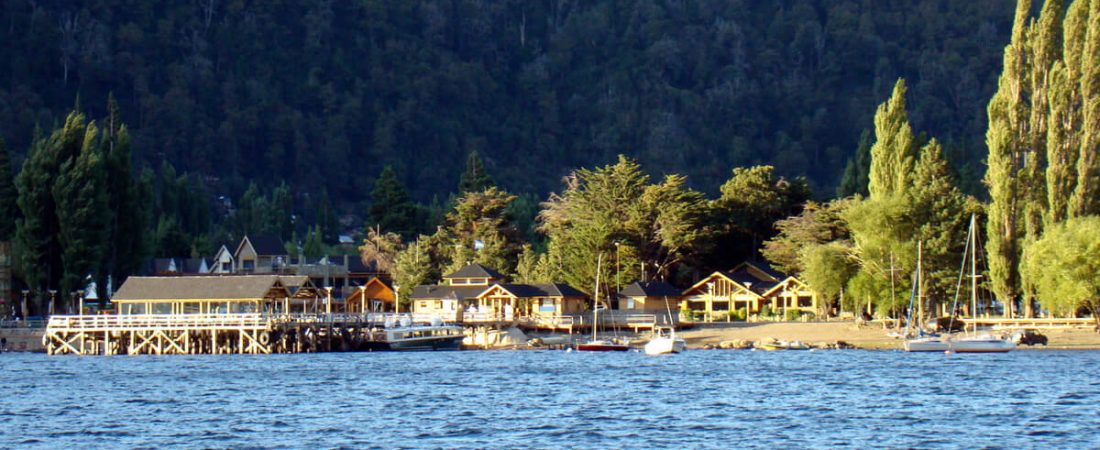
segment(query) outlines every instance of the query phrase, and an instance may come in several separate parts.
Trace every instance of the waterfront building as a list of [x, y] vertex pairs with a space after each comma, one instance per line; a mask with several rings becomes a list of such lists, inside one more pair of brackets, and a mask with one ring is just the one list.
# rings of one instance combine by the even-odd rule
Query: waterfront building
[[232, 258], [237, 262], [235, 273], [252, 274], [278, 273], [289, 261], [290, 257], [281, 240], [277, 236], [265, 235], [250, 236], [246, 235], [238, 245]]
[[297, 286], [293, 294], [282, 277], [275, 275], [252, 275], [248, 276], [217, 276], [129, 277], [111, 299], [116, 306], [118, 313], [124, 315], [147, 314], [218, 314], [280, 312], [289, 310], [292, 306], [291, 297], [298, 301], [297, 293], [317, 292], [308, 289], [307, 280], [295, 279], [289, 283]]
[[396, 293], [392, 286], [386, 281], [381, 278], [374, 277], [359, 287], [353, 287], [347, 295], [345, 301], [346, 311], [350, 313], [371, 312], [386, 312], [395, 310], [396, 297]]
[[761, 313], [765, 305], [778, 314], [784, 314], [789, 310], [795, 309], [806, 312], [817, 312], [819, 295], [796, 277], [783, 274], [762, 263], [743, 262], [729, 271], [717, 271], [699, 281], [682, 293], [691, 310], [701, 312], [705, 321], [727, 319], [729, 312], [744, 308], [748, 315]]
[[663, 315], [670, 310], [675, 314], [679, 310], [683, 295], [682, 290], [664, 282], [659, 281], [639, 282], [632, 283], [621, 290], [618, 295], [618, 310]]

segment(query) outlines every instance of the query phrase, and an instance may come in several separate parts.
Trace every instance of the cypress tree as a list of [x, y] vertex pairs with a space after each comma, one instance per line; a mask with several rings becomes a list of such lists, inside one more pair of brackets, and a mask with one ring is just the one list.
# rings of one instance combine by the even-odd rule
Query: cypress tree
[[93, 121], [88, 125], [85, 140], [78, 156], [63, 163], [53, 188], [53, 194], [56, 202], [59, 228], [58, 239], [60, 245], [63, 268], [60, 284], [60, 297], [63, 303], [71, 299], [70, 293], [87, 285], [86, 277], [97, 273], [105, 251], [105, 245], [109, 236], [107, 208], [106, 171], [104, 157], [99, 148], [98, 131]]
[[467, 158], [465, 172], [460, 176], [459, 191], [459, 196], [468, 192], [480, 192], [495, 185], [491, 178], [487, 173], [484, 167], [483, 161], [477, 151], [471, 151]]
[[62, 270], [62, 249], [59, 241], [60, 227], [58, 216], [58, 207], [53, 191], [54, 184], [63, 164], [78, 156], [86, 140], [87, 127], [83, 114], [73, 112], [68, 115], [62, 128], [54, 130], [48, 138], [37, 140], [28, 152], [28, 156], [16, 181], [19, 191], [18, 204], [23, 217], [17, 222], [16, 242], [20, 250], [20, 261], [26, 284], [34, 291], [38, 312], [44, 312], [42, 307], [47, 297], [46, 291], [59, 287]]
[[11, 241], [14, 236], [16, 227], [16, 222], [19, 214], [17, 202], [18, 193], [15, 187], [9, 151], [4, 140], [0, 137], [0, 242], [4, 242]]
[[871, 159], [868, 191], [873, 198], [903, 193], [909, 184], [909, 180], [914, 162], [915, 147], [914, 138], [907, 116], [905, 97], [907, 89], [904, 79], [899, 79], [896, 83], [890, 98], [878, 107], [874, 120], [876, 141], [871, 148]]

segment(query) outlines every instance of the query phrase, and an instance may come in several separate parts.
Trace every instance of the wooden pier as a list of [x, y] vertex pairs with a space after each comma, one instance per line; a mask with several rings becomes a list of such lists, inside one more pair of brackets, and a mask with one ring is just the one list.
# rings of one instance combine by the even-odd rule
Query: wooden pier
[[383, 339], [382, 328], [386, 321], [399, 320], [395, 316], [379, 314], [292, 314], [274, 315], [241, 313], [237, 314], [186, 314], [88, 315], [54, 316], [50, 318], [43, 341], [47, 354], [103, 355], [240, 354], [301, 353], [364, 350]]

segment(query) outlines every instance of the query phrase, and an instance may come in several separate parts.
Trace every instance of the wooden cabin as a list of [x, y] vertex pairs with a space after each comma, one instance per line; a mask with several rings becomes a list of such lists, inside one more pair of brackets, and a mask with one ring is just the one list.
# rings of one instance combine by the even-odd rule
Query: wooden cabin
[[526, 284], [495, 284], [478, 295], [475, 300], [466, 306], [467, 317], [475, 320], [510, 321], [520, 318], [559, 317], [565, 315], [582, 313], [585, 308], [585, 294], [566, 284], [559, 283], [530, 285]]
[[788, 309], [796, 309], [808, 312], [815, 312], [818, 306], [818, 294], [797, 278], [780, 273], [762, 263], [743, 262], [729, 271], [718, 271], [701, 280], [682, 293], [692, 310], [702, 311], [706, 320], [721, 320], [731, 311], [745, 307], [747, 314], [759, 314], [767, 304], [775, 314], [785, 314]]
[[271, 275], [252, 276], [223, 276], [129, 277], [111, 299], [120, 314], [221, 314], [275, 312], [284, 311], [292, 295], [280, 277]]
[[683, 295], [681, 290], [667, 283], [658, 281], [649, 282], [635, 282], [622, 289], [618, 296], [618, 310], [623, 311], [650, 314], [664, 315], [671, 311], [673, 315], [678, 314]]
[[376, 277], [371, 279], [365, 284], [357, 288], [352, 289], [345, 299], [346, 312], [353, 313], [395, 311], [396, 294], [393, 288], [387, 283], [379, 278]]
[[236, 273], [247, 274], [279, 273], [289, 262], [290, 256], [287, 252], [282, 242], [278, 237], [269, 235], [258, 235], [254, 236], [246, 236], [241, 240], [232, 257], [236, 262]]
[[568, 285], [559, 283], [534, 285], [504, 283], [504, 277], [499, 272], [478, 264], [470, 264], [444, 277], [445, 284], [417, 286], [411, 295], [414, 314], [436, 315], [446, 320], [462, 321], [466, 323], [487, 323], [510, 322], [520, 319], [557, 317], [584, 312], [586, 295]]

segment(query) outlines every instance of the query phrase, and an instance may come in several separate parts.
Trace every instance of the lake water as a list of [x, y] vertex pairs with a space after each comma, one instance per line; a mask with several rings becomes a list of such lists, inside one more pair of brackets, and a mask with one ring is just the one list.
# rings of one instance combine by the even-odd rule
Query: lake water
[[596, 354], [554, 351], [375, 353], [244, 356], [130, 357], [49, 357], [39, 354], [0, 354], [0, 448], [99, 448], [108, 447], [263, 448], [405, 447], [428, 448], [710, 448], [889, 447], [1100, 448], [1100, 352], [1022, 351], [999, 355], [910, 354], [884, 351], [756, 352], [742, 351], [692, 351], [676, 356], [648, 357], [640, 353]]

